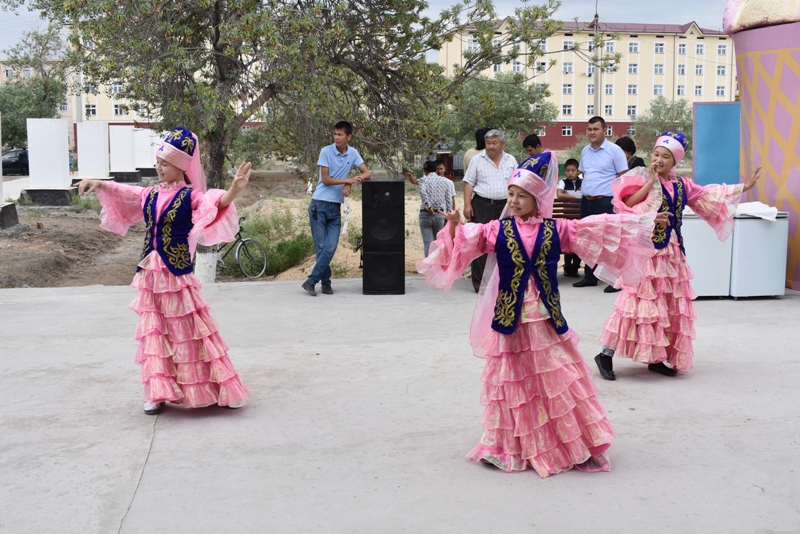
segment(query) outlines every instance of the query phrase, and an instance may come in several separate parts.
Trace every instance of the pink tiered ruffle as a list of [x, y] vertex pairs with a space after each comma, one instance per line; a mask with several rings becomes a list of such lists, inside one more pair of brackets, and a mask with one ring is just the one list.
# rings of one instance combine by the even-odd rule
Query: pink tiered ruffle
[[597, 388], [578, 348], [578, 335], [571, 330], [563, 335], [556, 334], [546, 313], [535, 314], [538, 291], [531, 281], [526, 292], [526, 307], [530, 296], [534, 306], [529, 306], [528, 314], [538, 315], [520, 323], [513, 334], [505, 335], [494, 332], [487, 337], [484, 348], [489, 356], [481, 379], [484, 384], [480, 402], [486, 407], [482, 423], [485, 430], [482, 439], [467, 455], [472, 460], [489, 462], [506, 471], [521, 471], [530, 466], [543, 478], [575, 467], [589, 471], [611, 470], [605, 454], [616, 434], [596, 396]]
[[140, 316], [135, 337], [140, 344], [135, 361], [141, 365], [141, 380], [145, 387], [145, 398], [151, 402], [171, 401], [192, 408], [214, 405], [238, 407], [246, 404], [249, 392], [242, 382], [227, 354], [228, 347], [218, 333], [218, 325], [209, 312], [209, 306], [200, 293], [200, 284], [192, 273], [175, 277], [166, 267], [157, 252], [151, 252], [140, 264], [141, 269], [136, 275], [131, 285], [139, 290], [130, 307]]
[[680, 250], [676, 239], [671, 239], [667, 247], [659, 250], [645, 268], [645, 280], [636, 286], [625, 286], [616, 300], [614, 311], [606, 321], [600, 340], [603, 345], [615, 350], [615, 355], [629, 358], [642, 363], [656, 363], [666, 361], [679, 371], [688, 372], [692, 367], [695, 312], [692, 301], [696, 296], [690, 284], [693, 275]]

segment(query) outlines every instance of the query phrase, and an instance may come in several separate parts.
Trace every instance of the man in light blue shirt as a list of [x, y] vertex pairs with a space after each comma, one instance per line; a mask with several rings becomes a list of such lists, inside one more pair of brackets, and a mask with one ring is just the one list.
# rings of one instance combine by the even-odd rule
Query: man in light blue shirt
[[[323, 148], [318, 158], [319, 180], [308, 209], [311, 232], [315, 248], [316, 263], [307, 280], [302, 284], [302, 288], [312, 296], [316, 296], [315, 284], [321, 281], [323, 294], [332, 294], [330, 263], [338, 246], [339, 235], [341, 228], [341, 205], [348, 194], [351, 185], [371, 178], [371, 174], [357, 150], [349, 146], [352, 135], [352, 125], [346, 121], [340, 121], [334, 127], [334, 143]], [[351, 168], [357, 168], [361, 174], [348, 178]]]
[[[621, 148], [605, 138], [606, 128], [606, 122], [602, 117], [596, 116], [588, 120], [587, 131], [587, 136], [590, 142], [582, 151], [578, 170], [583, 173], [580, 213], [582, 218], [592, 215], [606, 213], [613, 214], [611, 182], [628, 170], [627, 158]], [[597, 279], [593, 273], [593, 269], [586, 265], [583, 279], [573, 284], [574, 287], [597, 286]], [[607, 286], [604, 292], [613, 292], [617, 291], [611, 286]]]

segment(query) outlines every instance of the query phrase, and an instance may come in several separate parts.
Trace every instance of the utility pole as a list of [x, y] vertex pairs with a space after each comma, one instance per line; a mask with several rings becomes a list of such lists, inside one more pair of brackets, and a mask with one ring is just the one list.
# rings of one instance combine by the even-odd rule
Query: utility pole
[[599, 18], [596, 4], [596, 10], [593, 21], [595, 38], [600, 37], [600, 39], [596, 39], [596, 43], [594, 49], [595, 53], [594, 57], [600, 60], [595, 62], [594, 71], [594, 115], [601, 115], [601, 69], [604, 46], [602, 46], [602, 33], [600, 33], [599, 24]]

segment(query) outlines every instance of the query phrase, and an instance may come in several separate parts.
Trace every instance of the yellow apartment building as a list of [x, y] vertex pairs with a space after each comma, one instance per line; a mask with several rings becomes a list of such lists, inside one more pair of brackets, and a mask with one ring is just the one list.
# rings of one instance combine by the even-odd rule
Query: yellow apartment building
[[[646, 111], [654, 98], [685, 99], [691, 102], [725, 102], [736, 100], [736, 69], [732, 38], [719, 31], [703, 29], [693, 22], [682, 24], [600, 23], [596, 30], [594, 23], [565, 22], [563, 29], [540, 44], [543, 54], [530, 65], [525, 59], [529, 51], [523, 43], [519, 60], [509, 64], [494, 65], [482, 74], [489, 76], [501, 72], [519, 72], [535, 84], [547, 84], [552, 95], [547, 99], [558, 108], [557, 124], [540, 130], [545, 146], [557, 150], [569, 148], [575, 144], [577, 135], [585, 132], [587, 120], [594, 115], [603, 116], [608, 124], [607, 136], [620, 136], [632, 133], [631, 122], [639, 114]], [[466, 30], [444, 45], [439, 54], [439, 62], [446, 70], [447, 75], [453, 75], [453, 66], [464, 64], [464, 53], [479, 46], [473, 34]], [[596, 31], [601, 31], [604, 44], [600, 54], [622, 54], [616, 69], [595, 69], [589, 59], [594, 55], [593, 44]], [[515, 20], [507, 18], [496, 24], [495, 32], [498, 44]]]

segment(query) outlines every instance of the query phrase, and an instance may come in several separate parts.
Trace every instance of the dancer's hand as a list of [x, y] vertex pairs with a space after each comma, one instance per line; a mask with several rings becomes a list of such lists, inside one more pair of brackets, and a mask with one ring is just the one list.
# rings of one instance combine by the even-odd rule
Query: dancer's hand
[[744, 184], [743, 192], [746, 192], [752, 189], [760, 178], [761, 174], [762, 166], [758, 165], [755, 169], [750, 179]]
[[670, 223], [669, 218], [669, 213], [665, 212], [661, 212], [656, 215], [654, 220], [655, 224], [664, 229], [668, 227]]
[[84, 179], [73, 185], [78, 188], [78, 195], [83, 196], [84, 194], [94, 192], [101, 183], [101, 180], [96, 180]]
[[234, 177], [229, 190], [233, 192], [237, 195], [247, 186], [252, 170], [252, 164], [249, 162], [242, 162], [239, 166]]
[[440, 209], [438, 213], [439, 213], [445, 216], [446, 220], [450, 223], [458, 225], [461, 221], [461, 216], [460, 212], [455, 208], [452, 212], [446, 213]]

